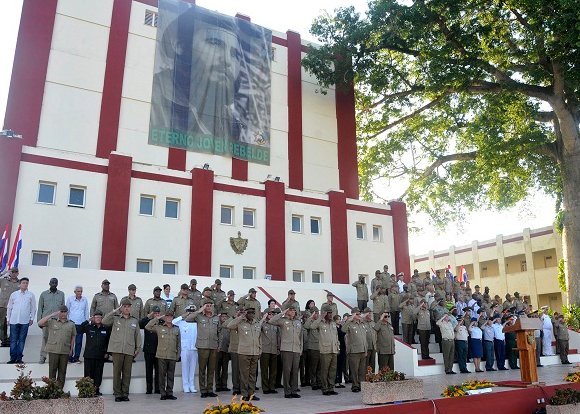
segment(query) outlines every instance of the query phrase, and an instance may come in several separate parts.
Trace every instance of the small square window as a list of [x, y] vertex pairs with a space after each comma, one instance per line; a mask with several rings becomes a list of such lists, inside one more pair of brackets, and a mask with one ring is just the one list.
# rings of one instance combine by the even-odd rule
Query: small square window
[[152, 196], [142, 195], [140, 197], [140, 205], [139, 214], [142, 215], [149, 216], [153, 216], [154, 211], [155, 197]]
[[232, 278], [233, 268], [234, 267], [225, 265], [220, 265], [220, 278]]
[[157, 27], [158, 23], [158, 13], [155, 12], [151, 10], [146, 10], [145, 13], [145, 17], [144, 24], [148, 26], [155, 27]]
[[45, 204], [55, 204], [55, 198], [56, 184], [52, 183], [44, 182], [40, 182], [39, 184], [37, 202]]
[[63, 254], [63, 267], [68, 268], [79, 268], [80, 266], [80, 255], [76, 254]]
[[374, 225], [372, 229], [373, 233], [373, 241], [377, 242], [381, 242], [382, 240], [382, 227], [380, 226]]
[[322, 219], [315, 217], [311, 217], [310, 220], [310, 226], [311, 234], [318, 235], [320, 234], [320, 220]]
[[177, 199], [166, 198], [165, 215], [166, 218], [172, 218], [176, 219], [179, 217], [179, 213], [180, 201]]
[[223, 206], [222, 204], [221, 208], [220, 223], [223, 224], [229, 225], [233, 225], [234, 209], [234, 207], [228, 206]]
[[304, 272], [302, 271], [294, 271], [292, 272], [293, 282], [303, 282]]
[[136, 272], [143, 273], [151, 273], [152, 264], [152, 260], [141, 259], [137, 259], [136, 270]]
[[248, 227], [255, 227], [255, 210], [251, 209], [244, 209], [243, 212], [243, 226]]
[[169, 261], [164, 261], [163, 264], [163, 274], [170, 274], [174, 275], [177, 274], [177, 262]]
[[322, 283], [323, 279], [323, 273], [321, 272], [314, 272], [313, 270], [312, 275], [312, 283]]
[[366, 228], [365, 224], [357, 223], [356, 226], [356, 238], [360, 240], [362, 240], [366, 239]]
[[39, 266], [48, 266], [49, 262], [50, 252], [34, 251], [32, 253], [32, 265]]
[[302, 233], [302, 225], [303, 217], [299, 215], [292, 215], [292, 220], [291, 224], [292, 228], [292, 232], [298, 233]]
[[244, 267], [243, 270], [243, 279], [254, 279], [255, 277], [255, 268], [253, 267]]
[[71, 186], [69, 190], [69, 199], [68, 206], [75, 207], [84, 208], [85, 206], [85, 188], [81, 187], [77, 187]]

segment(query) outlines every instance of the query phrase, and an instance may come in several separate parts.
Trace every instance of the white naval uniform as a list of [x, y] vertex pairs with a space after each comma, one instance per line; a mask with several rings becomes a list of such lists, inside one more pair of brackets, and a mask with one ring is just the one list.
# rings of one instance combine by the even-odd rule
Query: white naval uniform
[[198, 353], [196, 346], [197, 332], [197, 324], [192, 322], [185, 322], [181, 316], [173, 320], [173, 325], [179, 326], [181, 337], [181, 356], [182, 378], [183, 389], [185, 393], [191, 392], [196, 394], [197, 390], [195, 384], [195, 376], [197, 367]]

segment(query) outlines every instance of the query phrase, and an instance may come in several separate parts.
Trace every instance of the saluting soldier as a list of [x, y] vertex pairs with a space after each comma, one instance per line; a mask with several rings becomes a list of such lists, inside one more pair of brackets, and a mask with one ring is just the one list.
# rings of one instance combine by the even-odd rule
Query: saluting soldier
[[8, 303], [11, 294], [19, 289], [19, 278], [18, 280], [19, 271], [17, 267], [12, 268], [7, 276], [3, 275], [0, 279], [0, 339], [2, 347], [10, 347], [10, 343], [7, 330], [8, 324], [6, 323]]
[[215, 284], [211, 286], [211, 298], [214, 302], [214, 304], [218, 304], [218, 303], [226, 300], [226, 294], [221, 288], [222, 282], [220, 279], [216, 279], [214, 283]]
[[357, 298], [357, 304], [360, 309], [366, 308], [369, 299], [368, 286], [365, 282], [365, 276], [360, 274], [358, 280], [353, 283], [352, 282], [352, 286], [356, 288]]
[[[202, 298], [202, 293], [197, 288], [197, 280], [195, 279], [191, 279], [190, 283], [190, 287], [188, 290], [188, 298], [193, 299], [193, 303], [197, 310], [200, 306], [200, 302]], [[174, 314], [179, 315], [181, 315], [181, 313], [175, 313], [174, 311]]]
[[158, 361], [156, 355], [157, 354], [158, 338], [156, 333], [145, 329], [149, 322], [152, 320], [156, 320], [162, 315], [159, 306], [154, 305], [151, 309], [151, 312], [145, 315], [139, 322], [140, 328], [145, 330], [144, 335], [143, 350], [145, 362], [146, 376], [146, 394], [151, 394], [155, 391], [155, 394], [160, 394], [159, 383], [160, 375]]
[[300, 398], [298, 391], [298, 381], [300, 357], [303, 347], [302, 328], [302, 324], [300, 320], [297, 316], [298, 308], [291, 306], [275, 316], [270, 320], [271, 324], [279, 326], [281, 339], [280, 349], [282, 360], [285, 398]]
[[149, 321], [145, 327], [145, 330], [156, 333], [158, 341], [156, 356], [159, 367], [159, 386], [161, 393], [160, 400], [175, 400], [177, 399], [173, 394], [175, 367], [177, 361], [180, 355], [181, 346], [180, 329], [172, 323], [173, 319], [173, 314], [168, 311], [165, 314]]
[[213, 391], [213, 384], [215, 372], [218, 342], [218, 335], [219, 317], [214, 315], [212, 304], [208, 303], [185, 318], [186, 321], [195, 321], [197, 324], [197, 336], [196, 347], [198, 351], [199, 378], [201, 398], [212, 397], [218, 396]]
[[166, 313], [167, 307], [167, 302], [161, 298], [161, 293], [162, 289], [157, 285], [153, 290], [153, 297], [148, 299], [145, 303], [143, 310], [143, 317], [151, 313], [153, 307], [157, 306], [162, 314]]
[[144, 309], [143, 302], [141, 298], [136, 296], [136, 291], [137, 289], [135, 284], [130, 284], [128, 287], [128, 295], [122, 298], [121, 301], [124, 299], [128, 299], [131, 303], [131, 316], [138, 320], [142, 319], [145, 315], [143, 311]]
[[265, 323], [262, 324], [261, 335], [262, 353], [260, 359], [260, 365], [262, 389], [264, 394], [277, 394], [275, 384], [278, 366], [277, 365], [278, 355], [280, 351], [280, 339], [279, 332], [280, 328], [270, 323], [271, 318], [276, 314], [280, 313], [280, 308], [267, 308]]
[[231, 318], [235, 317], [238, 307], [238, 303], [234, 301], [235, 296], [235, 292], [232, 290], [228, 290], [226, 300], [221, 301], [216, 303], [217, 312], [220, 314], [225, 313]]
[[395, 352], [394, 331], [389, 319], [389, 312], [384, 312], [381, 316], [378, 322], [375, 323], [374, 327], [377, 337], [377, 345], [378, 355], [379, 371], [388, 366], [392, 370], [394, 370], [394, 356]]
[[107, 326], [111, 326], [111, 334], [107, 352], [113, 356], [113, 389], [115, 397], [115, 402], [129, 401], [128, 397], [132, 371], [133, 359], [137, 356], [141, 349], [141, 339], [138, 320], [131, 316], [131, 302], [126, 299], [121, 302], [121, 306], [105, 315], [103, 319], [103, 324]]
[[[65, 305], [65, 293], [57, 289], [58, 283], [58, 278], [51, 278], [49, 282], [49, 289], [41, 293], [37, 309], [37, 321], [39, 321], [46, 316], [58, 311], [61, 306]], [[45, 349], [48, 337], [48, 328], [42, 328], [43, 334], [39, 363], [42, 364], [46, 361], [47, 352]]]
[[391, 319], [392, 324], [395, 335], [399, 335], [400, 319], [400, 304], [401, 296], [396, 285], [391, 288], [391, 292], [388, 296], [388, 301]]
[[[195, 297], [190, 291], [186, 283], [181, 285], [179, 295], [173, 299], [172, 303], [169, 309], [174, 315], [183, 315], [186, 311], [186, 309], [191, 305], [195, 305], [197, 309], [196, 301], [198, 305], [201, 298], [201, 294], [198, 301]], [[196, 280], [193, 278], [192, 282]]]
[[227, 386], [228, 380], [228, 369], [230, 358], [228, 351], [230, 339], [230, 331], [226, 326], [229, 318], [227, 313], [223, 312], [224, 313], [218, 313], [220, 322], [218, 329], [218, 345], [215, 376], [216, 392], [231, 391]]
[[293, 305], [296, 309], [300, 309], [299, 303], [295, 298], [296, 292], [292, 289], [291, 288], [288, 292], [288, 296], [286, 300], [282, 302], [282, 310], [284, 310]]
[[68, 319], [68, 309], [65, 305], [61, 305], [57, 311], [47, 315], [38, 321], [38, 327], [45, 328], [48, 332], [48, 337], [45, 350], [48, 354], [49, 360], [49, 378], [57, 381], [60, 387], [64, 387], [69, 356], [73, 348], [76, 335], [76, 327], [74, 323]]
[[360, 309], [356, 307], [351, 310], [352, 314], [343, 325], [342, 329], [346, 334], [347, 350], [349, 362], [350, 378], [352, 382], [351, 391], [356, 393], [361, 391], [361, 383], [365, 377], [367, 369], [366, 365], [368, 349], [366, 331], [363, 325]]
[[377, 322], [383, 312], [388, 311], [390, 307], [388, 297], [385, 293], [383, 286], [379, 285], [370, 297], [373, 302], [373, 317], [375, 322]]
[[237, 317], [228, 323], [228, 329], [237, 331], [239, 340], [238, 346], [241, 394], [245, 400], [259, 400], [260, 398], [255, 396], [257, 367], [261, 352], [261, 328], [267, 316], [266, 314], [260, 319], [256, 319], [255, 308], [248, 308], [241, 311], [239, 311]]
[[367, 361], [366, 366], [371, 368], [374, 373], [376, 366], [376, 334], [374, 330], [374, 326], [373, 315], [369, 307], [364, 310], [363, 321], [363, 326], [366, 332], [367, 338]]
[[371, 292], [376, 292], [378, 287], [380, 286], [384, 286], [384, 282], [382, 276], [382, 274], [380, 270], [376, 270], [375, 273], [375, 278], [371, 280]]
[[247, 295], [241, 298], [238, 302], [239, 305], [245, 308], [253, 307], [254, 308], [257, 315], [261, 314], [261, 304], [256, 298], [256, 293], [257, 293], [256, 289], [252, 288], [250, 288]]
[[319, 310], [316, 306], [311, 309], [311, 315], [305, 320], [304, 327], [307, 332], [307, 338], [304, 347], [309, 355], [307, 359], [310, 377], [309, 380], [313, 390], [321, 390], [320, 371], [320, 356], [319, 333], [318, 329], [312, 329], [311, 326], [313, 320], [318, 320], [320, 317]]
[[[229, 342], [228, 351], [230, 358], [231, 362], [232, 380], [232, 395], [240, 395], [241, 393], [240, 377], [239, 372], [238, 337], [237, 329], [230, 331], [230, 338]], [[234, 318], [232, 317], [225, 322], [228, 324]]]
[[213, 298], [212, 300], [212, 296], [213, 290], [209, 287], [205, 287], [202, 292], [202, 298], [199, 305], [203, 307], [206, 304], [215, 304]]
[[77, 329], [77, 333], [84, 333], [86, 337], [84, 355], [84, 376], [92, 378], [96, 389], [96, 395], [101, 396], [100, 387], [102, 382], [104, 363], [104, 359], [107, 349], [110, 333], [110, 328], [102, 325], [103, 313], [98, 309], [89, 321], [84, 321]]
[[339, 352], [339, 348], [338, 329], [336, 324], [333, 320], [332, 312], [333, 308], [326, 303], [321, 306], [321, 317], [311, 316], [310, 321], [310, 331], [316, 330], [318, 334], [320, 361], [320, 377], [322, 394], [326, 396], [331, 395], [338, 395], [334, 390], [335, 379], [337, 368], [337, 356]]
[[336, 304], [336, 303], [333, 302], [334, 298], [334, 294], [332, 292], [328, 292], [327, 295], [327, 301], [323, 304], [325, 304], [331, 307], [332, 311], [332, 318], [334, 318], [334, 316], [338, 315], [338, 308]]

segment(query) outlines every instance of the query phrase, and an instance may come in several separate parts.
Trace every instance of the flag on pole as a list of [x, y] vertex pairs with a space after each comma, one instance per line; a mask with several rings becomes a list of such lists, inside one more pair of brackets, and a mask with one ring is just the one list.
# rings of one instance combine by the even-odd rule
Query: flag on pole
[[6, 268], [8, 261], [8, 225], [7, 225], [2, 235], [2, 237], [0, 241], [0, 273], [6, 270]]
[[452, 283], [454, 280], [454, 276], [451, 270], [451, 265], [449, 264], [447, 268], [447, 269], [449, 273], [449, 277]]
[[458, 277], [458, 281], [460, 282], [464, 282], [464, 276], [465, 270], [464, 265], [461, 265]]
[[464, 282], [468, 282], [469, 281], [468, 276], [467, 270], [466, 270], [463, 265], [461, 268], [462, 272], [462, 277]]
[[22, 247], [22, 235], [21, 230], [22, 226], [20, 223], [19, 225], [12, 249], [8, 263], [8, 268], [10, 269], [19, 266], [19, 257], [20, 251]]
[[431, 270], [431, 279], [433, 280], [437, 279], [436, 273], [434, 269], [433, 268], [429, 269]]

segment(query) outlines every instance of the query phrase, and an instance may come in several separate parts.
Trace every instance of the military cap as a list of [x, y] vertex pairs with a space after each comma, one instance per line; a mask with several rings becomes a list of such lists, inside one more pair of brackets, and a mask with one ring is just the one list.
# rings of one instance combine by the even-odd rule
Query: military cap
[[96, 310], [93, 315], [94, 316], [103, 316], [103, 312], [100, 310]]
[[332, 312], [332, 308], [328, 303], [327, 305], [326, 303], [321, 306], [321, 313], [323, 313]]
[[215, 282], [216, 285], [221, 285], [222, 283], [223, 282], [219, 279], [216, 279]]
[[151, 310], [153, 311], [151, 312], [160, 312], [160, 310], [159, 306], [155, 305], [156, 306], [152, 306]]
[[356, 313], [360, 313], [360, 309], [358, 307], [354, 307], [351, 309], [351, 313], [353, 314]]
[[106, 279], [105, 278], [102, 282], [102, 284], [110, 284], [110, 282]]
[[294, 311], [298, 311], [300, 309], [295, 305], [297, 304], [290, 304], [287, 309], [294, 310]]
[[205, 287], [203, 290], [203, 292], [207, 291], [211, 291], [211, 288], [209, 287]]
[[475, 288], [480, 288], [480, 286], [479, 285], [475, 285]]
[[271, 311], [276, 314], [281, 313], [281, 309], [279, 308], [275, 308]]
[[62, 304], [59, 308], [59, 311], [62, 312], [68, 312], [68, 310], [67, 306], [63, 305]]
[[315, 305], [314, 307], [309, 310], [313, 313], [316, 312], [319, 312], [319, 310]]
[[194, 284], [197, 285], [197, 280], [195, 279], [191, 279], [190, 284]]
[[381, 274], [381, 271], [380, 270], [376, 270], [375, 273], [375, 275], [377, 275]]
[[505, 296], [506, 299], [510, 297], [511, 297], [511, 296], [508, 292]]
[[214, 304], [214, 301], [210, 298], [206, 298], [205, 296], [200, 302], [200, 306], [202, 306], [209, 303], [210, 304]]
[[153, 289], [153, 292], [157, 291], [161, 291], [162, 289], [161, 287], [157, 286]]
[[292, 289], [291, 288], [288, 292], [288, 294], [295, 294], [295, 291]]
[[123, 298], [121, 301], [121, 306], [129, 305], [130, 307], [132, 304], [132, 302], [127, 298]]
[[517, 297], [521, 296], [520, 295], [519, 292], [514, 292], [514, 296]]
[[165, 312], [165, 316], [173, 316], [174, 314], [172, 311], [168, 310]]
[[257, 293], [256, 289], [254, 288], [250, 288], [248, 292], [249, 293]]
[[135, 284], [131, 284], [128, 286], [128, 290], [135, 290], [137, 289]]
[[347, 313], [345, 313], [344, 312], [343, 317], [348, 317], [351, 315]]
[[255, 311], [256, 311], [254, 307], [247, 307], [244, 309], [246, 313], [247, 312], [255, 313]]
[[187, 284], [183, 283], [184, 284], [181, 284], [180, 288], [183, 289], [189, 289], [189, 286]]
[[191, 312], [195, 311], [196, 309], [195, 305], [191, 304], [192, 305], [188, 305], [185, 310]]
[[368, 313], [372, 312], [370, 308], [368, 307], [367, 306], [364, 310], [364, 313]]
[[227, 295], [235, 295], [235, 292], [233, 290], [229, 290], [227, 293]]
[[11, 272], [14, 273], [20, 272], [18, 271], [20, 270], [16, 267], [12, 267], [14, 268], [11, 268]]
[[327, 297], [333, 296], [332, 297], [336, 296], [331, 292], [327, 292], [327, 296], [326, 294]]

